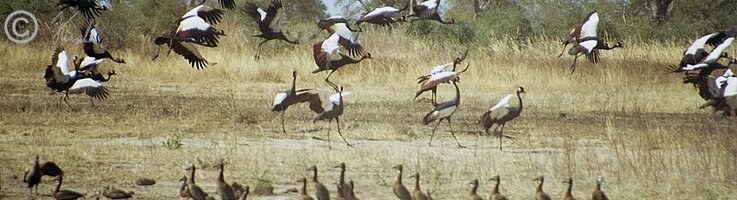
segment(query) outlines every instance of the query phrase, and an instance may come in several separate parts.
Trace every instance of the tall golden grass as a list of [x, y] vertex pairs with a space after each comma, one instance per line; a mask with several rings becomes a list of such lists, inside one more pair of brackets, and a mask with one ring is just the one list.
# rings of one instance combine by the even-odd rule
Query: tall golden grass
[[[423, 174], [423, 189], [434, 191], [438, 199], [459, 199], [466, 193], [468, 180], [480, 178], [484, 192], [492, 186], [487, 179], [497, 174], [502, 175], [502, 192], [515, 199], [531, 197], [534, 192], [533, 176], [547, 175], [545, 190], [554, 196], [562, 196], [565, 185], [558, 182], [571, 175], [575, 182], [574, 195], [580, 199], [587, 199], [598, 175], [606, 178], [604, 189], [612, 199], [731, 199], [737, 189], [737, 146], [733, 119], [714, 119], [709, 111], [696, 108], [703, 103], [692, 86], [682, 84], [680, 75], [667, 73], [666, 66], [678, 61], [687, 41], [656, 43], [644, 41], [623, 41], [626, 48], [602, 52], [602, 62], [594, 65], [581, 59], [575, 73], [568, 72], [572, 57], [555, 58], [561, 47], [555, 38], [538, 38], [522, 42], [491, 38], [484, 45], [428, 40], [406, 35], [404, 26], [393, 29], [367, 28], [359, 39], [374, 59], [340, 69], [330, 79], [354, 93], [348, 100], [342, 131], [357, 147], [347, 148], [332, 136], [334, 150], [327, 150], [325, 140], [325, 123], [309, 124], [312, 115], [301, 105], [287, 111], [288, 136], [280, 135], [278, 114], [269, 112], [272, 94], [288, 87], [290, 71], [299, 71], [298, 88], [329, 88], [323, 80], [327, 74], [310, 74], [315, 67], [310, 45], [317, 41], [305, 38], [314, 28], [306, 25], [298, 26], [286, 35], [300, 37], [301, 45], [290, 45], [273, 41], [264, 46], [262, 58], [257, 62], [253, 61], [257, 39], [250, 37], [254, 31], [239, 21], [227, 18], [219, 27], [227, 31], [218, 48], [200, 48], [206, 59], [219, 63], [198, 71], [176, 54], [150, 61], [156, 49], [144, 35], [131, 39], [130, 49], [110, 49], [128, 62], [123, 65], [105, 61], [104, 68], [116, 70], [119, 75], [109, 82], [111, 97], [90, 108], [86, 97], [72, 96], [73, 109], [53, 106], [59, 96], [50, 95], [42, 83], [42, 72], [56, 45], [64, 45], [72, 55], [83, 55], [80, 45], [67, 42], [21, 44], [0, 43], [0, 75], [1, 100], [0, 136], [1, 186], [0, 197], [19, 198], [27, 195], [18, 178], [35, 153], [61, 164], [67, 172], [65, 187], [92, 193], [107, 183], [136, 190], [137, 199], [174, 199], [178, 179], [189, 162], [201, 166], [200, 183], [209, 191], [214, 191], [215, 163], [224, 157], [227, 161], [226, 180], [250, 183], [268, 182], [276, 186], [277, 198], [292, 197], [296, 194], [278, 193], [297, 186], [296, 179], [309, 174], [304, 170], [313, 163], [320, 167], [323, 182], [330, 186], [337, 180], [337, 170], [326, 169], [342, 161], [348, 164], [348, 178], [357, 181], [357, 194], [364, 199], [391, 199], [390, 185], [397, 174], [389, 167], [404, 162], [408, 174], [416, 171]], [[433, 65], [449, 62], [467, 48], [470, 52], [467, 61], [472, 67], [461, 78], [462, 106], [454, 119], [454, 129], [468, 149], [453, 149], [445, 126], [437, 129], [438, 147], [426, 147], [430, 128], [420, 125], [420, 119], [432, 106], [411, 101], [417, 87], [414, 78], [427, 72]], [[521, 118], [509, 123], [506, 130], [515, 138], [505, 141], [505, 151], [498, 151], [496, 138], [476, 136], [481, 130], [474, 122], [483, 111], [517, 86], [524, 85], [528, 93], [523, 96], [525, 107]], [[152, 176], [161, 183], [153, 188], [134, 188], [130, 182], [137, 176]], [[168, 151], [161, 142], [181, 135], [183, 147]], [[439, 88], [439, 100], [452, 98], [452, 88], [444, 85]], [[50, 183], [41, 186], [40, 193], [48, 193]], [[405, 177], [406, 186], [413, 182]]]

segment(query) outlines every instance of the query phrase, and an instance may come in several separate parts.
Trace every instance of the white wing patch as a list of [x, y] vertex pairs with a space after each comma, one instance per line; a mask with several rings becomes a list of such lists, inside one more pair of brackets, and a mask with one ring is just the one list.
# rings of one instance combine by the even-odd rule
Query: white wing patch
[[357, 37], [354, 35], [352, 31], [350, 31], [345, 23], [338, 23], [333, 25], [336, 27], [335, 33], [337, 33], [341, 37], [346, 39], [354, 43], [357, 41]]
[[69, 70], [68, 63], [69, 59], [67, 55], [66, 50], [62, 50], [57, 56], [58, 60], [57, 61], [56, 66], [59, 67], [61, 72], [65, 75], [69, 75]]
[[589, 17], [587, 21], [582, 24], [581, 28], [581, 32], [580, 36], [581, 38], [586, 37], [596, 37], [597, 35], [597, 28], [599, 20], [598, 13], [592, 13]]
[[272, 107], [273, 106], [275, 106], [281, 104], [286, 99], [287, 95], [287, 93], [285, 92], [281, 92], [276, 94], [274, 99]]
[[589, 54], [593, 51], [596, 46], [597, 46], [598, 42], [597, 40], [593, 39], [594, 40], [589, 40], [581, 42], [578, 44], [585, 48], [586, 53]]
[[261, 8], [257, 8], [257, 11], [260, 15], [260, 21], [264, 21], [266, 16], [266, 12], [262, 9]]
[[444, 71], [445, 72], [440, 72], [433, 75], [432, 74], [429, 80], [430, 82], [437, 81], [449, 78], [456, 75], [457, 74], [456, 72], [452, 72]]
[[439, 73], [444, 72], [447, 67], [452, 65], [455, 64], [451, 62], [451, 63], [444, 64], [433, 67], [429, 74], [430, 75], [438, 74]]
[[201, 8], [205, 6], [203, 5], [199, 5], [201, 6], [198, 6], [192, 9], [186, 13], [180, 18], [183, 19], [184, 19], [188, 17], [198, 16], [198, 13]]
[[80, 79], [76, 81], [75, 82], [70, 88], [70, 94], [73, 89], [75, 91], [90, 88], [97, 88], [102, 87], [102, 84], [90, 78], [83, 78], [85, 79]]
[[717, 62], [723, 51], [733, 42], [734, 38], [735, 37], [732, 37], [725, 39], [723, 42], [713, 49], [711, 53], [709, 55], [705, 60], [704, 62], [707, 63], [713, 62]]
[[87, 56], [82, 60], [82, 61], [80, 65], [81, 68], [86, 68], [88, 66], [93, 64], [98, 65], [104, 60], [102, 59], [97, 59], [93, 57]]
[[685, 55], [691, 54], [695, 54], [698, 49], [703, 49], [705, 45], [706, 42], [711, 38], [718, 34], [719, 33], [711, 33], [713, 34], [709, 34], [695, 40], [692, 44], [686, 51], [684, 54]]
[[508, 94], [503, 98], [495, 105], [490, 108], [489, 107], [489, 111], [492, 111], [497, 110], [501, 108], [508, 108], [510, 107], [509, 102], [513, 96], [513, 94]]
[[449, 107], [433, 112], [433, 115], [435, 119], [445, 118], [451, 116], [456, 110], [457, 106], [449, 106]]
[[341, 59], [341, 57], [339, 53], [339, 46], [338, 44], [340, 37], [337, 33], [333, 33], [331, 36], [322, 43], [321, 48], [322, 51], [327, 53], [328, 55], [328, 60], [337, 60]]
[[374, 16], [391, 17], [395, 14], [399, 12], [399, 9], [392, 7], [391, 7], [385, 6], [387, 7], [383, 7], [377, 8], [365, 15], [367, 17], [371, 16], [372, 17]]
[[197, 30], [206, 31], [211, 27], [205, 20], [199, 17], [190, 17], [180, 22], [180, 25], [177, 31], [177, 32], [195, 29]]
[[425, 1], [419, 4], [422, 5], [428, 8], [429, 9], [435, 9], [436, 6], [437, 8], [437, 4], [435, 0], [427, 0], [429, 1]]
[[[340, 100], [341, 93], [335, 93], [329, 97], [329, 101], [333, 104], [340, 105], [343, 103]], [[344, 91], [342, 93], [343, 98], [344, 97], [348, 96], [352, 93]]]

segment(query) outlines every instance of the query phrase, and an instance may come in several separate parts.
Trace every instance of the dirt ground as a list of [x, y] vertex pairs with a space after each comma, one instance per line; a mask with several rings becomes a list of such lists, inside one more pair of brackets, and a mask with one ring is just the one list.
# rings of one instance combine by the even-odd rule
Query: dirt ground
[[[88, 197], [107, 185], [135, 192], [134, 199], [177, 199], [180, 177], [186, 174], [185, 168], [192, 164], [198, 166], [198, 184], [215, 196], [216, 163], [223, 159], [226, 163], [225, 179], [253, 186], [258, 182], [274, 185], [275, 196], [253, 196], [253, 199], [295, 199], [298, 194], [287, 191], [298, 186], [296, 179], [311, 176], [306, 168], [315, 164], [320, 171], [320, 179], [334, 193], [339, 171], [331, 167], [345, 161], [347, 167], [347, 179], [355, 180], [357, 196], [363, 199], [393, 199], [391, 187], [398, 173], [390, 167], [399, 164], [405, 165], [404, 184], [412, 191], [414, 181], [408, 175], [418, 172], [422, 174], [421, 186], [425, 192], [432, 191], [435, 199], [460, 199], [467, 195], [470, 181], [478, 177], [481, 183], [479, 192], [486, 196], [493, 186], [488, 179], [497, 174], [502, 177], [501, 192], [513, 199], [531, 198], [535, 187], [534, 176], [546, 176], [545, 191], [555, 198], [562, 198], [566, 185], [560, 182], [568, 176], [574, 177], [574, 197], [588, 199], [598, 176], [605, 177], [603, 189], [611, 199], [732, 199], [737, 193], [737, 152], [734, 119], [715, 119], [705, 111], [685, 113], [633, 112], [561, 112], [543, 105], [527, 105], [520, 118], [508, 123], [506, 131], [513, 139], [504, 139], [504, 150], [500, 152], [498, 138], [479, 134], [482, 129], [476, 124], [477, 118], [489, 104], [489, 100], [476, 98], [481, 94], [467, 92], [462, 99], [462, 106], [453, 119], [453, 130], [467, 148], [457, 149], [445, 123], [439, 127], [432, 148], [427, 143], [433, 126], [423, 126], [420, 119], [431, 108], [426, 100], [411, 102], [408, 91], [355, 88], [358, 94], [349, 98], [340, 130], [354, 147], [347, 147], [338, 136], [332, 122], [330, 138], [332, 149], [328, 149], [326, 122], [312, 123], [313, 114], [303, 105], [292, 107], [286, 113], [287, 135], [280, 133], [279, 114], [269, 111], [274, 90], [288, 87], [287, 83], [239, 83], [225, 89], [201, 83], [171, 82], [148, 83], [130, 78], [110, 83], [111, 97], [92, 106], [86, 97], [75, 95], [71, 97], [72, 108], [65, 105], [55, 106], [60, 94], [51, 95], [42, 83], [41, 73], [11, 73], [6, 69], [1, 77], [0, 126], [0, 199], [27, 199], [29, 195], [21, 180], [24, 170], [31, 167], [33, 154], [58, 163], [66, 172], [63, 188], [87, 193]], [[47, 199], [55, 184], [51, 178], [44, 178], [34, 198]], [[134, 180], [140, 176], [156, 179], [158, 184], [150, 187], [135, 187]], [[165, 141], [178, 141], [183, 145], [177, 149], [166, 148]], [[362, 98], [379, 94], [397, 98]]]

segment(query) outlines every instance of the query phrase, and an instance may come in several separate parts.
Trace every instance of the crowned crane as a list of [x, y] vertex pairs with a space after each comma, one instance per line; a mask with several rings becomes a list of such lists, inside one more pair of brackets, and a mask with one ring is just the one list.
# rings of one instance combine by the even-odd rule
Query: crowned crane
[[[702, 36], [694, 41], [683, 53], [683, 57], [680, 62], [677, 68], [684, 68], [690, 65], [694, 65], [699, 63], [710, 55], [705, 49], [706, 44], [708, 44], [715, 47], [719, 45], [726, 35], [726, 32], [717, 32]], [[722, 53], [720, 57], [725, 57], [729, 56], [725, 53]]]
[[536, 200], [551, 200], [550, 196], [546, 194], [543, 190], [544, 178], [545, 177], [541, 175], [532, 180], [535, 181], [538, 183], [536, 190], [534, 198]]
[[189, 194], [189, 190], [187, 186], [188, 180], [186, 175], [179, 180], [181, 183], [179, 191], [179, 195], [180, 197], [185, 199], [189, 199], [190, 195]]
[[477, 190], [479, 186], [479, 182], [478, 179], [475, 179], [468, 183], [472, 186], [472, 187], [470, 191], [469, 192], [468, 199], [473, 200], [485, 200], [481, 196], [477, 194]]
[[[178, 26], [176, 30], [158, 37], [154, 39], [154, 44], [159, 45], [167, 44], [169, 47], [169, 51], [174, 50], [174, 52], [184, 57], [195, 69], [202, 69], [209, 64], [217, 64], [206, 60], [196, 48], [195, 44], [207, 47], [217, 47], [219, 42], [218, 38], [225, 35], [224, 31], [214, 28], [211, 24], [217, 24], [222, 17], [223, 11], [204, 5], [200, 5], [190, 10], [177, 20]], [[155, 60], [159, 55], [159, 50], [157, 53], [152, 60]]]
[[230, 185], [225, 182], [224, 177], [224, 162], [222, 161], [216, 166], [220, 169], [218, 176], [216, 180], [216, 184], [217, 188], [222, 200], [236, 200], [235, 194], [233, 189]]
[[189, 195], [192, 199], [199, 200], [204, 200], [208, 199], [209, 194], [206, 193], [200, 186], [196, 185], [195, 180], [195, 175], [196, 167], [193, 165], [189, 166], [186, 170], [190, 171], [190, 175], [188, 180], [187, 181], [187, 187]]
[[336, 85], [329, 81], [329, 77], [336, 71], [342, 67], [349, 64], [359, 63], [365, 59], [372, 59], [371, 54], [367, 53], [359, 58], [360, 59], [355, 59], [347, 55], [343, 54], [339, 51], [339, 41], [341, 37], [337, 33], [333, 33], [330, 37], [323, 41], [313, 44], [313, 55], [315, 62], [318, 68], [311, 72], [316, 73], [323, 71], [330, 70], [330, 72], [326, 78], [325, 81], [329, 83], [332, 87]]
[[572, 196], [572, 193], [573, 181], [572, 177], [569, 177], [562, 182], [563, 183], [569, 184], [568, 185], [566, 192], [565, 192], [563, 200], [576, 200], [576, 198]]
[[695, 64], [687, 64], [676, 69], [673, 71], [676, 72], [691, 71], [708, 67], [717, 68], [727, 68], [718, 62], [720, 58], [727, 57], [723, 52], [728, 47], [729, 47], [734, 40], [737, 33], [737, 26], [730, 31], [726, 33], [724, 37], [714, 49], [710, 52], [706, 58]]
[[401, 200], [412, 200], [412, 196], [411, 195], [407, 189], [403, 184], [402, 182], [403, 172], [403, 166], [404, 165], [400, 164], [393, 167], [393, 168], [399, 171], [397, 178], [394, 184], [393, 185], [393, 192], [398, 199]]
[[[165, 34], [165, 35], [158, 37], [154, 40], [154, 44], [159, 45], [159, 47], [164, 44], [168, 46], [176, 53], [180, 55], [188, 61], [193, 68], [199, 69], [203, 69], [209, 65], [213, 65], [218, 64], [207, 60], [206, 60], [195, 46], [194, 38], [190, 38], [187, 40], [182, 40], [174, 39], [175, 37], [170, 34]], [[158, 56], [158, 52], [157, 55], [151, 60], [155, 60]]]
[[410, 21], [412, 22], [419, 20], [430, 20], [437, 21], [443, 24], [454, 24], [456, 20], [452, 19], [448, 20], [447, 21], [443, 20], [438, 11], [440, 4], [440, 0], [427, 0], [417, 5], [413, 5], [412, 9], [414, 13], [409, 15], [405, 18], [415, 17], [419, 17]]
[[498, 124], [494, 130], [494, 133], [501, 125], [501, 130], [499, 133], [499, 149], [502, 150], [502, 138], [504, 137], [503, 133], [504, 127], [507, 122], [516, 118], [520, 115], [523, 109], [523, 105], [522, 100], [520, 94], [526, 93], [525, 88], [519, 85], [516, 89], [516, 99], [513, 94], [509, 94], [502, 98], [498, 103], [491, 107], [480, 117], [479, 124], [483, 125], [484, 129], [487, 134], [489, 133], [489, 129], [495, 124]]
[[328, 200], [330, 199], [328, 190], [327, 189], [323, 184], [318, 181], [318, 170], [316, 166], [312, 164], [312, 166], [307, 169], [307, 170], [312, 172], [313, 174], [312, 179], [312, 183], [315, 195], [317, 199], [318, 200]]
[[103, 60], [92, 57], [87, 56], [83, 58], [79, 64], [80, 68], [79, 69], [80, 73], [79, 78], [90, 78], [96, 81], [105, 82], [109, 81], [112, 76], [116, 74], [115, 70], [112, 70], [107, 73], [107, 77], [106, 79], [100, 71], [99, 72], [99, 67]]
[[411, 174], [410, 178], [415, 178], [415, 187], [412, 193], [412, 199], [415, 200], [427, 200], [430, 198], [423, 192], [422, 191], [420, 185], [420, 178], [421, 178], [419, 173], [416, 173], [412, 175]]
[[460, 104], [460, 91], [456, 81], [453, 81], [453, 84], [456, 90], [455, 98], [449, 101], [438, 104], [436, 104], [434, 109], [423, 117], [423, 124], [427, 125], [432, 122], [438, 121], [434, 128], [433, 128], [430, 140], [428, 144], [432, 147], [432, 142], [435, 132], [435, 131], [438, 126], [443, 120], [447, 120], [449, 124], [450, 132], [453, 137], [457, 143], [459, 148], [465, 148], [459, 142], [456, 137], [452, 129], [451, 117], [455, 112]]
[[365, 22], [382, 26], [390, 25], [397, 22], [401, 22], [405, 21], [403, 16], [397, 19], [393, 18], [399, 13], [406, 10], [410, 6], [407, 3], [404, 8], [399, 9], [391, 6], [387, 6], [376, 8], [359, 18], [355, 24], [361, 30], [360, 24]]
[[433, 105], [437, 104], [436, 98], [436, 94], [437, 86], [442, 83], [456, 82], [460, 81], [459, 74], [465, 71], [464, 69], [463, 71], [459, 72], [446, 71], [431, 75], [425, 82], [420, 82], [420, 88], [417, 92], [413, 100], [420, 96], [423, 93], [427, 91], [432, 91], [432, 97], [431, 101]]
[[494, 187], [492, 191], [491, 192], [489, 200], [508, 200], [506, 196], [502, 195], [499, 191], [500, 180], [500, 176], [498, 175], [497, 175], [488, 180], [493, 181], [495, 181], [496, 182]]
[[271, 111], [281, 111], [281, 120], [282, 130], [285, 135], [286, 133], [284, 122], [284, 114], [289, 106], [299, 103], [305, 102], [309, 103], [309, 108], [316, 113], [320, 113], [324, 112], [324, 108], [322, 106], [322, 102], [319, 96], [319, 94], [315, 93], [310, 89], [304, 89], [296, 90], [296, 82], [297, 72], [293, 70], [292, 77], [292, 84], [290, 89], [277, 93], [274, 99], [273, 104]]
[[345, 138], [342, 134], [340, 130], [340, 122], [339, 117], [343, 114], [344, 106], [343, 97], [349, 95], [351, 92], [344, 92], [342, 86], [338, 88], [337, 86], [333, 86], [336, 93], [328, 97], [329, 101], [324, 105], [324, 112], [319, 114], [313, 119], [313, 123], [317, 121], [324, 120], [328, 121], [327, 135], [328, 147], [331, 148], [330, 141], [330, 124], [334, 118], [336, 122], [337, 131], [345, 143], [350, 147], [352, 146]]
[[609, 199], [606, 195], [601, 189], [601, 186], [604, 181], [603, 177], [598, 177], [600, 178], [597, 178], [595, 190], [592, 193], [592, 200], [607, 200]]
[[54, 191], [53, 192], [53, 197], [58, 200], [72, 200], [82, 198], [86, 195], [83, 194], [75, 191], [69, 190], [60, 190], [63, 180], [63, 176], [59, 176], [55, 179], [57, 180], [57, 184]]
[[260, 51], [263, 44], [271, 40], [283, 40], [289, 43], [295, 44], [299, 44], [299, 41], [295, 40], [294, 41], [287, 39], [285, 35], [281, 32], [281, 21], [284, 15], [284, 11], [281, 0], [272, 0], [270, 6], [265, 11], [254, 4], [249, 2], [246, 3], [245, 12], [253, 18], [259, 26], [259, 30], [261, 34], [252, 36], [263, 38], [264, 40], [258, 44], [257, 51], [255, 58], [257, 61], [260, 57]]
[[100, 11], [108, 10], [106, 6], [101, 6], [97, 0], [59, 0], [56, 6], [64, 6], [59, 10], [64, 10], [69, 7], [77, 7], [80, 13], [84, 16], [89, 19], [93, 19], [100, 15]]
[[610, 46], [601, 38], [597, 36], [597, 30], [599, 19], [598, 13], [594, 11], [587, 16], [580, 27], [574, 31], [573, 35], [579, 35], [577, 40], [573, 47], [569, 50], [568, 54], [573, 55], [574, 59], [573, 63], [570, 68], [572, 74], [575, 70], [576, 66], [578, 57], [582, 55], [586, 56], [590, 62], [595, 63], [599, 63], [599, 50], [610, 50], [616, 48], [621, 48], [624, 46], [618, 42], [617, 44]]
[[87, 56], [102, 59], [108, 58], [118, 63], [125, 63], [125, 60], [121, 58], [116, 58], [111, 55], [108, 50], [104, 47], [102, 35], [99, 30], [95, 26], [94, 21], [92, 21], [80, 29], [82, 34], [83, 40], [83, 47], [84, 51]]
[[66, 104], [70, 106], [67, 100], [69, 94], [75, 94], [84, 93], [90, 97], [90, 102], [92, 102], [92, 106], [94, 106], [93, 98], [101, 100], [105, 99], [108, 95], [107, 88], [103, 86], [100, 82], [96, 81], [91, 78], [80, 78], [78, 70], [79, 66], [75, 64], [75, 70], [70, 72], [68, 64], [69, 60], [66, 52], [62, 47], [58, 47], [52, 57], [52, 65], [48, 65], [44, 76], [47, 86], [57, 92], [64, 92], [59, 103], [63, 100]]
[[347, 20], [342, 16], [333, 16], [321, 20], [317, 22], [317, 27], [320, 29], [310, 38], [314, 38], [317, 34], [323, 30], [327, 30], [327, 32], [331, 35], [336, 33], [340, 36], [338, 42], [340, 45], [347, 49], [351, 56], [357, 56], [363, 54], [363, 47], [358, 41], [358, 33], [356, 33], [361, 31], [351, 28]]
[[[462, 56], [457, 58], [451, 63], [444, 64], [435, 66], [431, 70], [427, 75], [421, 76], [417, 78], [418, 82], [421, 86], [421, 88], [416, 94], [415, 99], [424, 92], [428, 91], [432, 91], [432, 98], [431, 100], [434, 105], [436, 102], [436, 97], [437, 85], [441, 83], [447, 83], [450, 81], [456, 81], [460, 79], [456, 76], [468, 69], [467, 68], [459, 72], [455, 72], [456, 66], [462, 62], [467, 56], [468, 50], [466, 50]], [[453, 66], [451, 71], [447, 71], [445, 69], [452, 65]]]

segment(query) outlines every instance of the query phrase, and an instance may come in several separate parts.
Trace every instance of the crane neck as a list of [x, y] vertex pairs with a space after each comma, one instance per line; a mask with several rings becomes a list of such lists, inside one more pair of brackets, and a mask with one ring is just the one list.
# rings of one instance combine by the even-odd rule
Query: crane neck
[[458, 86], [456, 82], [453, 82], [454, 86], [456, 90], [456, 95], [454, 99], [454, 101], [456, 105], [460, 104], [460, 91]]
[[419, 185], [420, 181], [420, 177], [419, 174], [414, 178], [416, 178], [415, 185], [415, 190], [417, 191], [421, 191], [420, 184]]
[[537, 192], [542, 192], [543, 190], [543, 188], [544, 180], [540, 180], [540, 181], [536, 189]]
[[296, 75], [293, 75], [293, 78], [291, 86], [289, 93], [291, 93], [293, 96], [296, 92]]
[[302, 182], [303, 183], [302, 188], [300, 192], [301, 195], [306, 195], [307, 186], [307, 182], [306, 179], [303, 179]]
[[224, 182], [224, 165], [221, 165], [220, 167], [220, 171], [218, 176], [217, 179], [218, 182]]
[[396, 183], [401, 184], [402, 184], [402, 179], [403, 171], [400, 167], [398, 176], [396, 182]]
[[572, 179], [569, 183], [569, 185], [565, 194], [565, 196], [572, 196], [572, 188], [573, 184]]
[[314, 182], [318, 182], [318, 172], [316, 168], [313, 169], [313, 174], [312, 181]]
[[473, 185], [473, 186], [470, 192], [470, 195], [476, 195], [477, 193], [478, 186], [478, 182], [474, 182]]
[[497, 181], [492, 191], [492, 194], [499, 194], [499, 187], [500, 183], [499, 182], [501, 181]]
[[187, 182], [189, 184], [195, 184], [195, 170], [194, 166], [193, 166], [190, 172], [190, 176]]
[[340, 185], [344, 185], [345, 183], [345, 168], [341, 168], [341, 172], [339, 177], [339, 181]]

